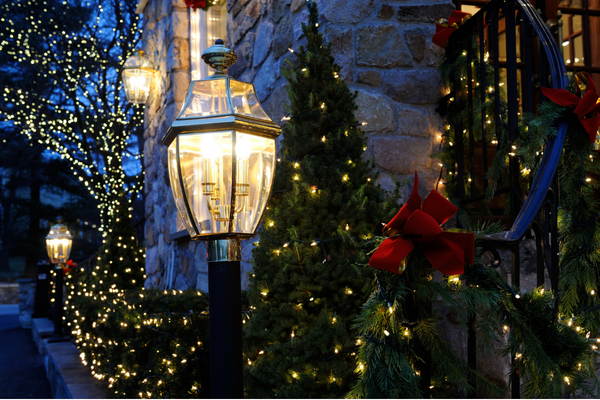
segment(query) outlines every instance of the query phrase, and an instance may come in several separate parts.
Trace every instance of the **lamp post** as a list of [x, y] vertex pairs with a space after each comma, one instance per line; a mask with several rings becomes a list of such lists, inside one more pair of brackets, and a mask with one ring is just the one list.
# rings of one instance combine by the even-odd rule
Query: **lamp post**
[[66, 226], [62, 224], [62, 218], [58, 216], [58, 223], [51, 228], [46, 240], [46, 247], [51, 263], [55, 264], [55, 285], [54, 308], [54, 330], [52, 338], [49, 339], [49, 342], [55, 342], [68, 340], [63, 335], [62, 323], [63, 309], [62, 303], [63, 297], [63, 268], [68, 259], [71, 251], [72, 241], [72, 237]]
[[211, 78], [191, 82], [182, 110], [163, 138], [162, 143], [168, 146], [168, 165], [171, 185], [177, 209], [192, 239], [207, 241], [207, 260], [209, 265], [211, 380], [211, 393], [213, 398], [243, 398], [242, 331], [240, 265], [241, 256], [240, 239], [246, 239], [255, 235], [272, 187], [276, 156], [276, 139], [282, 130], [266, 114], [259, 103], [253, 85], [234, 80], [223, 71], [235, 62], [237, 54], [223, 45], [223, 41], [219, 39], [203, 53], [202, 58], [216, 72]]
[[127, 99], [129, 103], [140, 104], [145, 104], [147, 100], [151, 86], [152, 80], [156, 73], [156, 68], [155, 63], [150, 57], [146, 56], [142, 50], [135, 50], [132, 56], [127, 59], [123, 66], [122, 73], [123, 82]]

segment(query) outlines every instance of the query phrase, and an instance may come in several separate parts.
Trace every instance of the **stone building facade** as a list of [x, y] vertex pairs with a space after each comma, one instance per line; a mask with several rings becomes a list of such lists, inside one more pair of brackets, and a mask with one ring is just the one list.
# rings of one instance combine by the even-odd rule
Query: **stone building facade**
[[[410, 179], [417, 168], [424, 196], [436, 184], [439, 171], [438, 163], [430, 156], [438, 150], [442, 121], [434, 110], [441, 93], [438, 68], [443, 50], [431, 43], [436, 19], [448, 16], [454, 8], [451, 0], [317, 0], [320, 14], [320, 28], [332, 48], [336, 61], [342, 67], [342, 76], [353, 90], [358, 92], [356, 117], [368, 124], [363, 127], [368, 137], [368, 147], [364, 157], [374, 159], [380, 174], [379, 182], [384, 188], [393, 189], [395, 180]], [[160, 141], [181, 108], [190, 81], [189, 12], [183, 0], [141, 0], [137, 11], [143, 15], [143, 49], [150, 53], [158, 52], [158, 76], [145, 109], [145, 217], [147, 287], [184, 289], [189, 287], [208, 290], [205, 244], [191, 241], [178, 231], [175, 208], [167, 171], [167, 150]], [[280, 71], [286, 60], [295, 57], [288, 49], [294, 49], [305, 42], [300, 24], [309, 20], [305, 0], [227, 0], [227, 45], [236, 51], [239, 60], [229, 69], [229, 74], [240, 80], [253, 83], [264, 109], [275, 122], [282, 124], [281, 119], [286, 113], [283, 104], [287, 103], [286, 83]], [[247, 285], [247, 274], [251, 269], [251, 241], [245, 241], [242, 253], [242, 284]], [[406, 186], [407, 197], [411, 188]]]

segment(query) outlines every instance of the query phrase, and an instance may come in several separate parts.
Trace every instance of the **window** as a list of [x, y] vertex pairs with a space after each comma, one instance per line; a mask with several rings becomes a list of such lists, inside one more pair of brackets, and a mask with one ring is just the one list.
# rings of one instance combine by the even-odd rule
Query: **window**
[[[222, 39], [226, 44], [227, 40], [227, 11], [226, 0], [213, 0], [217, 2], [207, 12], [200, 9], [194, 10], [189, 7], [190, 19], [190, 58], [191, 80], [201, 80], [206, 78], [215, 72], [203, 62], [201, 58], [202, 53], [209, 47], [213, 45], [216, 39]], [[170, 235], [171, 239], [180, 238], [189, 236], [183, 222], [178, 213], [171, 213], [172, 222], [170, 230]]]
[[215, 0], [217, 4], [210, 7], [208, 11], [189, 9], [190, 15], [190, 36], [191, 76], [192, 80], [197, 80], [204, 79], [214, 73], [202, 60], [200, 55], [209, 47], [213, 45], [216, 39], [222, 39], [226, 44], [227, 40], [227, 32], [226, 28], [227, 18], [227, 8], [225, 0]]

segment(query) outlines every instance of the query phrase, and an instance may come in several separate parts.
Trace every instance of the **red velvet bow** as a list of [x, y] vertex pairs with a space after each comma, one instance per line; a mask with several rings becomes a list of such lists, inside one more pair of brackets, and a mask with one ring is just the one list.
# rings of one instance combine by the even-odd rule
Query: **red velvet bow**
[[70, 272], [73, 269], [71, 268], [77, 267], [77, 263], [73, 262], [72, 260], [68, 260], [66, 264], [66, 267], [63, 268], [63, 272], [66, 273]]
[[[564, 89], [541, 88], [543, 94], [555, 103], [566, 107], [575, 106], [574, 112], [578, 117], [580, 122], [588, 134], [590, 142], [595, 143], [597, 132], [600, 126], [600, 98], [597, 93], [595, 83], [588, 73], [585, 73], [577, 73], [576, 76], [578, 96]], [[582, 91], [585, 94], [581, 97]]]
[[428, 260], [437, 270], [447, 275], [456, 275], [464, 273], [464, 264], [474, 264], [474, 233], [460, 230], [441, 230], [440, 225], [446, 222], [458, 209], [433, 189], [421, 204], [421, 198], [418, 193], [418, 177], [416, 171], [413, 190], [409, 199], [395, 216], [384, 228], [384, 234], [388, 237], [379, 247], [372, 256], [369, 263], [370, 266], [400, 274], [399, 267], [406, 256], [415, 248], [416, 244], [421, 245]]
[[196, 9], [201, 8], [205, 8], [206, 6], [206, 0], [185, 0], [185, 3], [188, 8], [191, 7], [195, 10]]
[[443, 48], [446, 48], [448, 40], [451, 34], [466, 20], [470, 18], [471, 14], [454, 10], [451, 14], [448, 19], [441, 19], [436, 22], [436, 34], [433, 36], [432, 41], [435, 44]]

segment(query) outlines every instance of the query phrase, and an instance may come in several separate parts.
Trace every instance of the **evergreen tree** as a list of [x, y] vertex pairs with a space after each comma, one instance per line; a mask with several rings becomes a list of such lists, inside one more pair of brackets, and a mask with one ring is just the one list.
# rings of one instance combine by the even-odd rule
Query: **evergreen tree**
[[132, 209], [131, 202], [122, 192], [115, 203], [116, 207], [108, 230], [108, 234], [98, 252], [97, 263], [87, 283], [87, 290], [93, 294], [106, 294], [110, 289], [117, 290], [139, 289], [143, 286], [145, 275], [145, 262], [143, 248], [138, 245], [132, 222]]
[[372, 238], [381, 231], [381, 221], [388, 221], [395, 209], [395, 198], [390, 198], [376, 183], [372, 164], [360, 159], [366, 148], [365, 137], [354, 115], [356, 96], [339, 77], [340, 67], [334, 63], [330, 46], [324, 44], [322, 35], [318, 31], [318, 13], [315, 3], [308, 1], [309, 23], [302, 27], [308, 43], [295, 51], [296, 61], [287, 65], [283, 72], [288, 82], [290, 121], [284, 128], [280, 161], [277, 165], [273, 194], [263, 220], [260, 239], [253, 253], [254, 273], [250, 280], [249, 292], [250, 310], [245, 328], [245, 357], [249, 364], [245, 387], [250, 397], [288, 397], [303, 398], [343, 396], [356, 381], [354, 354], [357, 348], [356, 338], [350, 327], [370, 293], [373, 270], [365, 266], [368, 252], [375, 246]]

